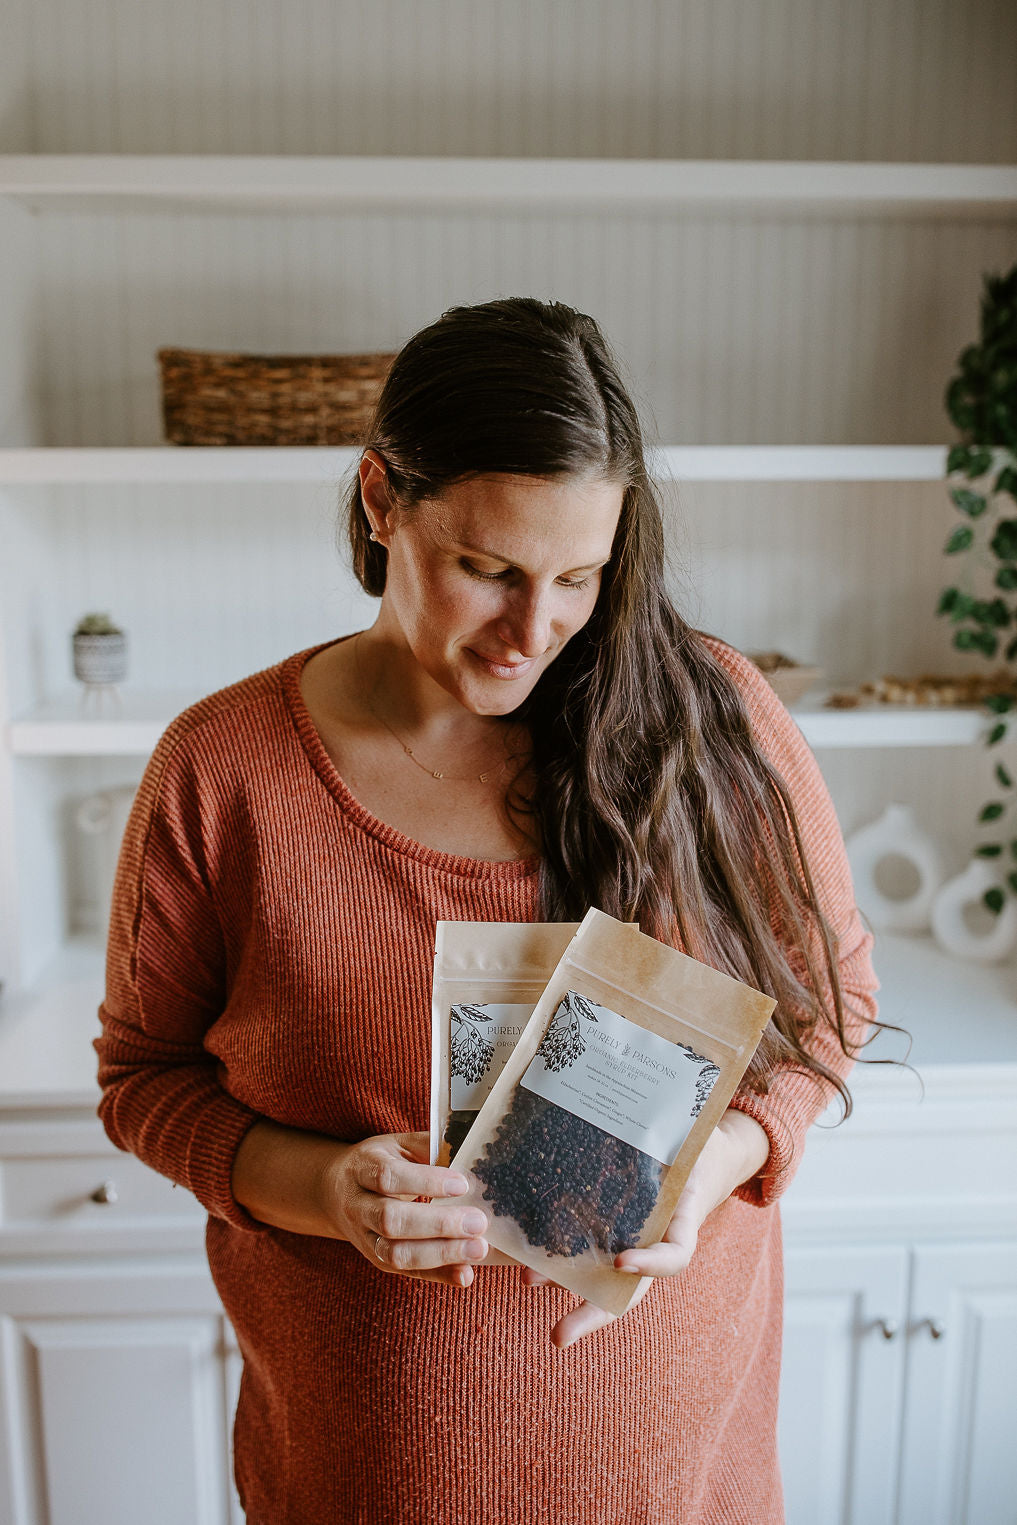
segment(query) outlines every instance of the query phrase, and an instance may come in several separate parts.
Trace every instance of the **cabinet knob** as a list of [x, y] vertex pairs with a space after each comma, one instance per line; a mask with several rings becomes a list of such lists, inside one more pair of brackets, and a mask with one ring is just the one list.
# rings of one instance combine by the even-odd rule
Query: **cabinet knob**
[[90, 1194], [90, 1200], [98, 1204], [115, 1204], [119, 1199], [119, 1193], [115, 1181], [107, 1179]]
[[912, 1327], [913, 1332], [917, 1333], [924, 1329], [928, 1331], [930, 1338], [937, 1341], [943, 1338], [946, 1332], [944, 1324], [933, 1316], [917, 1321]]
[[885, 1341], [890, 1341], [896, 1338], [899, 1332], [899, 1324], [898, 1320], [891, 1318], [883, 1318], [874, 1320], [874, 1327], [879, 1331]]

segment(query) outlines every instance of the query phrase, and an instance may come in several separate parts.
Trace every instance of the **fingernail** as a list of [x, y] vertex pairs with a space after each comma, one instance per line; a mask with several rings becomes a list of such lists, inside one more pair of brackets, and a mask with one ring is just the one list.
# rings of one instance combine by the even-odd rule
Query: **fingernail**
[[478, 1210], [470, 1210], [463, 1217], [463, 1231], [468, 1234], [476, 1234], [483, 1233], [487, 1226], [487, 1219], [484, 1213]]
[[471, 1283], [473, 1279], [473, 1272], [471, 1268], [463, 1268], [457, 1273], [454, 1285], [462, 1289], [467, 1288]]
[[445, 1190], [447, 1195], [457, 1196], [467, 1193], [469, 1189], [469, 1184], [464, 1176], [460, 1175], [450, 1175], [446, 1180]]
[[630, 1274], [639, 1275], [643, 1274], [640, 1267], [629, 1264], [618, 1266], [614, 1268], [621, 1272]]
[[472, 1259], [482, 1259], [486, 1254], [487, 1246], [485, 1241], [478, 1239], [471, 1239], [466, 1242], [465, 1249], [466, 1254]]

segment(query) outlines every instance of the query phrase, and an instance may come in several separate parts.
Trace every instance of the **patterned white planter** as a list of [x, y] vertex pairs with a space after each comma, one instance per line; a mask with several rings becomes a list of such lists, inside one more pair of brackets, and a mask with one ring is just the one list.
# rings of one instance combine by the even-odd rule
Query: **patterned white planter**
[[112, 634], [74, 634], [72, 638], [73, 654], [73, 669], [76, 677], [87, 685], [106, 686], [117, 684], [125, 679], [127, 670], [127, 638], [123, 632]]

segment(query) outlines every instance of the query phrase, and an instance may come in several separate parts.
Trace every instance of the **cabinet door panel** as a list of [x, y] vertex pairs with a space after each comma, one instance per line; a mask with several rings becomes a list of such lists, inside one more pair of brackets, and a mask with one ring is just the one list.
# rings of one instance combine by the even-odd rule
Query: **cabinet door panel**
[[41, 1436], [48, 1525], [81, 1525], [82, 1521], [102, 1520], [107, 1525], [135, 1525], [139, 1519], [158, 1517], [161, 1525], [223, 1525], [226, 1498], [224, 1412], [220, 1355], [221, 1322], [213, 1318], [64, 1319], [25, 1323], [21, 1331]]
[[[908, 1350], [907, 1401], [901, 1498], [900, 1525], [1016, 1525], [1017, 1510], [1017, 1243], [955, 1246], [923, 1246], [916, 1251]], [[931, 1323], [941, 1332], [934, 1338]]]
[[[787, 1290], [779, 1423], [779, 1438], [788, 1525], [893, 1525], [897, 1449], [899, 1434], [907, 1259], [904, 1250], [797, 1249], [787, 1251]], [[899, 1331], [886, 1340], [878, 1325], [882, 1319]]]
[[227, 1399], [224, 1372], [224, 1316], [206, 1267], [193, 1258], [85, 1260], [58, 1266], [0, 1264], [0, 1523], [7, 1525], [133, 1525], [148, 1519], [160, 1525], [224, 1525], [228, 1517]]

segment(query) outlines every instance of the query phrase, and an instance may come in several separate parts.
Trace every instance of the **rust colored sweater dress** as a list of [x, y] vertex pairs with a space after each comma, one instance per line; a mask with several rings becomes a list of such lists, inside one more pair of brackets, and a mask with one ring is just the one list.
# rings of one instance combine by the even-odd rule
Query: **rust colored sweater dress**
[[[298, 689], [306, 651], [203, 700], [171, 723], [149, 763], [124, 837], [114, 899], [99, 1050], [100, 1113], [111, 1140], [192, 1191], [207, 1209], [209, 1266], [245, 1358], [234, 1436], [236, 1482], [251, 1525], [738, 1525], [776, 1525], [784, 1519], [775, 1432], [782, 1326], [782, 1256], [778, 1198], [792, 1176], [809, 1126], [830, 1097], [820, 1085], [788, 1070], [763, 1098], [739, 1091], [734, 1103], [762, 1123], [772, 1141], [768, 1167], [708, 1217], [686, 1274], [658, 1282], [628, 1315], [559, 1353], [548, 1333], [575, 1300], [561, 1288], [524, 1289], [516, 1267], [479, 1267], [469, 1290], [419, 1282], [382, 1271], [347, 1243], [285, 1232], [254, 1221], [230, 1194], [231, 1163], [244, 1132], [259, 1116], [347, 1141], [428, 1127], [431, 970], [436, 919], [536, 920], [536, 861], [488, 862], [456, 857], [418, 844], [371, 816], [349, 793], [324, 749]], [[840, 971], [860, 1034], [875, 1009], [869, 938], [857, 917], [838, 824], [815, 762], [798, 729], [749, 661], [713, 639], [709, 644], [743, 692], [759, 742], [787, 781], [803, 825], [807, 858], [840, 941]], [[829, 1037], [816, 1045], [840, 1073], [850, 1067]]]

